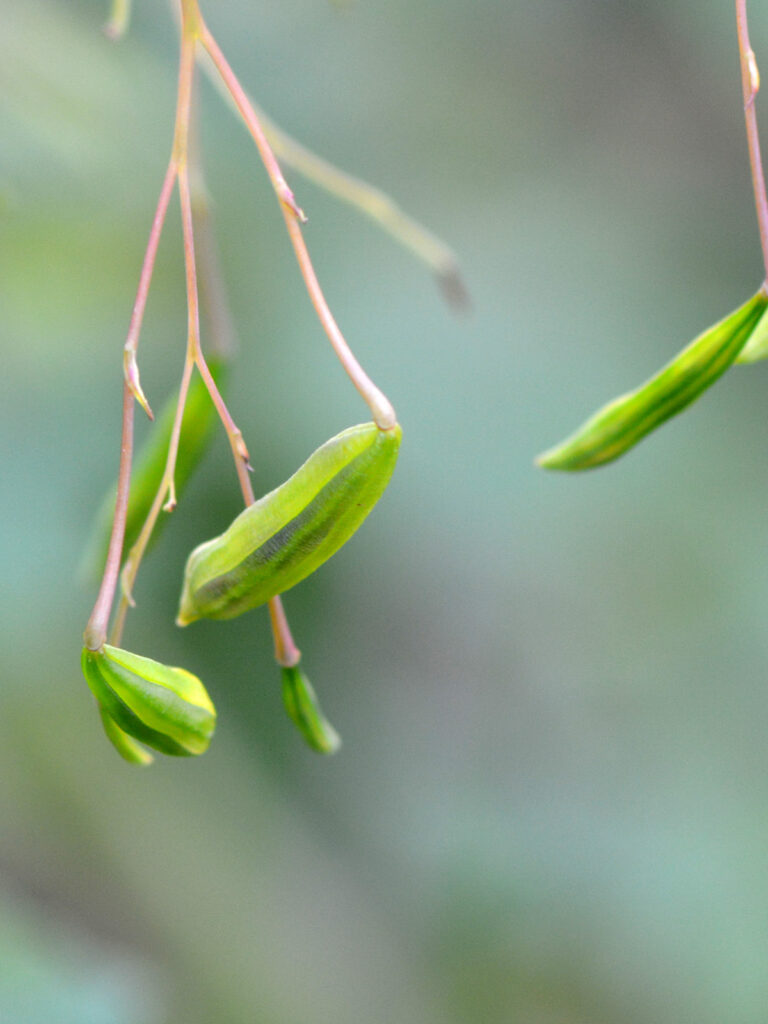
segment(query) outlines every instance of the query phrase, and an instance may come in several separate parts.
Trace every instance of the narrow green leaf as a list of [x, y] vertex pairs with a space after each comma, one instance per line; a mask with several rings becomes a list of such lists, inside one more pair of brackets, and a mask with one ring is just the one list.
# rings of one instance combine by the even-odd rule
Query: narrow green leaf
[[691, 343], [671, 362], [639, 388], [615, 399], [592, 416], [571, 436], [536, 459], [537, 463], [544, 468], [573, 471], [593, 468], [616, 459], [631, 448], [650, 432], [691, 404], [729, 368], [744, 347], [768, 306], [768, 298], [762, 288], [756, 295], [726, 318], [706, 331]]

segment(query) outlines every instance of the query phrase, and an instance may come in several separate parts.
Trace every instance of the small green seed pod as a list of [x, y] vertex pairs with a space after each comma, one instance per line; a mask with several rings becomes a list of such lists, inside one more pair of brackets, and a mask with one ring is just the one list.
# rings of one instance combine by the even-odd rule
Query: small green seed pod
[[[124, 556], [129, 551], [139, 536], [163, 476], [178, 399], [177, 391], [170, 397], [152, 426], [145, 442], [136, 458], [132, 475], [123, 548]], [[191, 381], [182, 422], [174, 479], [176, 494], [180, 496], [205, 454], [215, 420], [215, 409], [204, 382], [198, 373]], [[114, 485], [102, 501], [97, 517], [92, 540], [84, 557], [82, 571], [84, 578], [101, 572], [106, 556], [115, 507], [116, 489]], [[212, 359], [208, 365], [216, 382], [221, 388], [225, 375], [225, 365]], [[155, 542], [168, 517], [162, 515], [155, 526], [149, 546]]]
[[[216, 711], [200, 679], [183, 669], [166, 666], [153, 660], [105, 644], [99, 651], [83, 648], [82, 663], [85, 679], [104, 712], [123, 733], [165, 754], [176, 756], [200, 755], [208, 748], [216, 724]], [[114, 742], [121, 739], [118, 733], [108, 729], [109, 738]], [[126, 757], [126, 752], [117, 744], [121, 754]]]
[[177, 623], [183, 627], [199, 618], [229, 619], [262, 604], [301, 581], [335, 553], [359, 527], [382, 494], [393, 472], [401, 437], [400, 425], [382, 432], [373, 422], [349, 428], [322, 444], [289, 480], [244, 510], [223, 534], [195, 548], [187, 562]]
[[703, 333], [644, 385], [610, 402], [591, 417], [570, 437], [537, 458], [537, 463], [544, 468], [573, 471], [593, 468], [618, 458], [650, 432], [693, 402], [725, 372], [743, 349], [768, 305], [768, 295], [762, 290], [726, 318]]
[[282, 668], [284, 704], [288, 714], [299, 730], [307, 743], [313, 750], [325, 754], [334, 754], [341, 745], [341, 738], [324, 716], [311, 683], [298, 666]]

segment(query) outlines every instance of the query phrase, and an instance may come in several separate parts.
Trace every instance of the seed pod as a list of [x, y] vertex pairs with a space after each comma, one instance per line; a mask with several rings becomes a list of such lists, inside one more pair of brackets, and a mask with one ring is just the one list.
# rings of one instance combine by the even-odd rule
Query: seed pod
[[360, 526], [385, 489], [394, 468], [401, 437], [400, 425], [384, 432], [371, 422], [349, 428], [322, 444], [289, 480], [244, 510], [223, 534], [195, 548], [187, 561], [177, 624], [184, 626], [199, 618], [229, 619], [262, 604], [298, 583], [334, 554]]
[[749, 339], [768, 304], [768, 296], [761, 290], [749, 301], [694, 340], [673, 360], [641, 387], [617, 398], [598, 411], [567, 439], [537, 458], [537, 463], [544, 468], [566, 470], [581, 470], [595, 467], [618, 458], [650, 432], [693, 402], [729, 368]]
[[[164, 472], [179, 393], [175, 392], [168, 400], [152, 426], [145, 442], [137, 456], [132, 474], [123, 550], [126, 555], [137, 539], [154, 499]], [[198, 373], [191, 380], [183, 416], [174, 479], [176, 494], [180, 495], [204, 456], [215, 419], [215, 409], [204, 382]], [[106, 557], [115, 507], [116, 484], [110, 490], [101, 503], [91, 543], [83, 560], [83, 575], [87, 577], [101, 572]], [[208, 365], [216, 382], [220, 387], [225, 374], [225, 365], [212, 359]], [[162, 515], [157, 522], [148, 546], [155, 542], [168, 517]]]
[[283, 690], [283, 699], [287, 712], [310, 747], [319, 753], [332, 754], [338, 750], [341, 744], [341, 739], [333, 727], [324, 716], [311, 683], [298, 666], [282, 668]]
[[121, 757], [130, 763], [145, 765], [151, 764], [154, 759], [151, 753], [132, 737], [122, 730], [100, 704], [99, 710], [105, 734]]
[[768, 310], [762, 316], [749, 338], [746, 344], [739, 354], [735, 362], [739, 364], [750, 364], [768, 358]]
[[153, 660], [105, 644], [99, 651], [83, 648], [82, 661], [84, 675], [91, 690], [105, 713], [125, 734], [163, 753], [176, 756], [201, 755], [208, 747], [215, 727], [216, 712], [203, 685], [197, 677], [183, 669], [163, 665]]

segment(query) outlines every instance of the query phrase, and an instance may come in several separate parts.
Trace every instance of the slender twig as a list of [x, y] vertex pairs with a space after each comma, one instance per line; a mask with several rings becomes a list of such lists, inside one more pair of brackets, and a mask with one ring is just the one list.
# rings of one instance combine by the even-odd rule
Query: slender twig
[[200, 29], [200, 40], [227, 85], [242, 116], [248, 126], [278, 198], [299, 221], [306, 221], [306, 216], [298, 205], [293, 194], [286, 181], [258, 120], [253, 113], [248, 101], [215, 39], [203, 22]]
[[122, 433], [120, 459], [115, 510], [105, 569], [96, 601], [84, 633], [85, 646], [92, 650], [99, 650], [106, 640], [107, 628], [118, 579], [127, 512], [133, 446], [134, 397], [126, 381], [123, 388]]
[[[184, 412], [192, 373], [198, 368], [227, 433], [245, 504], [255, 501], [250, 479], [248, 450], [210, 371], [201, 346], [198, 280], [195, 248], [195, 218], [208, 230], [204, 246], [208, 251], [205, 267], [209, 272], [209, 309], [218, 318], [213, 325], [213, 335], [221, 325], [227, 340], [231, 337], [230, 323], [211, 237], [205, 188], [195, 149], [190, 170], [190, 141], [196, 47], [205, 30], [208, 46], [216, 46], [203, 24], [196, 0], [180, 0], [180, 58], [176, 118], [172, 152], [154, 218], [124, 350], [124, 394], [121, 456], [115, 513], [106, 566], [97, 600], [85, 634], [86, 644], [96, 650], [104, 643], [118, 578], [128, 505], [133, 439], [134, 397], [151, 413], [140, 386], [136, 352], [158, 245], [174, 182], [178, 179], [184, 248], [188, 319], [186, 357], [164, 472], [151, 508], [123, 568], [121, 596], [110, 637], [115, 645], [120, 642], [136, 576], [161, 509], [171, 511], [176, 503], [174, 477]], [[277, 660], [282, 665], [296, 665], [300, 658], [279, 596], [268, 602]], [[288, 223], [297, 227], [295, 218], [303, 218], [266, 143], [263, 155]]]
[[[90, 649], [97, 650], [105, 641], [109, 617], [118, 581], [127, 513], [133, 448], [133, 404], [138, 384], [138, 370], [135, 359], [138, 341], [159, 242], [176, 174], [176, 166], [172, 157], [167, 169], [153, 221], [140, 275], [138, 288], [124, 348], [124, 368], [125, 372], [120, 463], [115, 512], [105, 568], [96, 602], [85, 631], [85, 643]], [[131, 368], [135, 368], [135, 381], [130, 380]]]
[[200, 41], [209, 54], [253, 138], [279, 199], [290, 238], [312, 303], [335, 352], [347, 374], [369, 408], [376, 424], [383, 430], [391, 429], [396, 423], [395, 412], [390, 402], [364, 371], [348, 345], [332, 314], [318, 282], [299, 224], [302, 218], [267, 140], [258, 118], [245, 92], [207, 27], [202, 23], [200, 31]]
[[755, 105], [755, 101], [760, 87], [760, 77], [754, 52], [751, 47], [748, 28], [746, 0], [736, 0], [736, 15], [741, 67], [745, 118], [752, 179], [757, 217], [766, 277], [766, 284], [768, 288], [768, 200], [763, 170]]

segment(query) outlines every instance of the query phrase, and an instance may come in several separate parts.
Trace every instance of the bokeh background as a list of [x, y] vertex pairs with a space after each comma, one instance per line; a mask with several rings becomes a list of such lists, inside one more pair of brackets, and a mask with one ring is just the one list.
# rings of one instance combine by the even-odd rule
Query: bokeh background
[[[179, 631], [172, 625], [185, 553], [238, 511], [238, 491], [224, 440], [218, 439], [141, 575], [125, 644], [204, 677], [220, 711], [217, 738], [204, 759], [137, 770], [121, 762], [105, 741], [78, 666], [80, 635], [96, 589], [77, 575], [95, 509], [116, 471], [121, 347], [172, 129], [176, 71], [175, 27], [165, 4], [138, 0], [130, 36], [113, 46], [100, 33], [106, 6], [93, 0], [0, 0], [0, 480], [0, 1021], [34, 1024], [761, 1024], [768, 1013], [768, 367], [736, 368], [696, 406], [617, 464], [583, 476], [544, 475], [531, 460], [608, 398], [637, 383], [758, 287], [761, 269], [744, 140], [732, 5], [712, 0], [362, 0], [339, 7], [320, 0], [204, 3], [211, 26], [245, 84], [275, 119], [312, 148], [388, 191], [457, 249], [474, 301], [470, 314], [453, 316], [424, 268], [352, 210], [290, 175], [310, 219], [306, 235], [333, 309], [365, 365], [394, 400], [406, 433], [399, 467], [384, 501], [351, 545], [285, 599], [308, 671], [346, 744], [328, 761], [307, 752], [283, 712], [264, 614]], [[230, 401], [252, 449], [257, 492], [276, 486], [327, 436], [366, 416], [312, 316], [266, 180], [246, 133], [207, 85], [202, 94], [203, 141], [222, 257], [241, 348]], [[185, 317], [179, 221], [174, 208], [162, 243], [141, 346], [142, 379], [155, 406], [173, 388], [180, 369]], [[752, 41], [768, 67], [768, 5], [753, 5]]]

